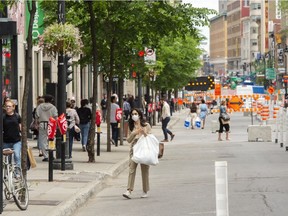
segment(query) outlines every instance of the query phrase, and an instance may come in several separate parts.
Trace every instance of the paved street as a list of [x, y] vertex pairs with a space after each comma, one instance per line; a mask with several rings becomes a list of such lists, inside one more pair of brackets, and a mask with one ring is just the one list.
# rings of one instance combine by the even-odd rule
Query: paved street
[[288, 153], [273, 142], [248, 142], [247, 125], [251, 124], [251, 117], [244, 117], [242, 113], [233, 113], [231, 121], [231, 141], [217, 142], [217, 134], [211, 132], [211, 120], [216, 120], [219, 114], [208, 115], [206, 129], [186, 130], [183, 126], [185, 117], [184, 113], [180, 120], [172, 129], [176, 135], [175, 141], [166, 143], [164, 157], [157, 166], [150, 169], [150, 187], [149, 198], [145, 199], [140, 198], [142, 190], [140, 170], [138, 167], [135, 188], [132, 200], [123, 199], [122, 194], [126, 189], [128, 168], [116, 178], [107, 182], [107, 187], [88, 201], [85, 206], [79, 209], [75, 216], [90, 216], [94, 215], [109, 216], [155, 215], [160, 216], [190, 215], [209, 216], [216, 215], [215, 176], [214, 161], [227, 161], [228, 167], [229, 214], [235, 216], [283, 216], [288, 214], [286, 206], [288, 199], [288, 191], [287, 187], [288, 177]]

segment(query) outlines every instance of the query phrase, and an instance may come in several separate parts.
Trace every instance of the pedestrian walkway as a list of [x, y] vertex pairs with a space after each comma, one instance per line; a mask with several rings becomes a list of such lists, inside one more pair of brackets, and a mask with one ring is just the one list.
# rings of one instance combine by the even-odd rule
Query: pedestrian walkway
[[[126, 141], [124, 144], [117, 147], [111, 146], [111, 152], [107, 152], [106, 137], [107, 137], [106, 130], [107, 124], [102, 124], [101, 127], [102, 134], [101, 135], [100, 156], [95, 156], [96, 163], [87, 163], [88, 159], [87, 152], [82, 152], [82, 147], [80, 142], [74, 142], [72, 157], [72, 162], [75, 169], [66, 171], [56, 170], [53, 171], [53, 182], [48, 182], [48, 162], [42, 162], [43, 158], [38, 156], [38, 149], [35, 148], [37, 145], [35, 140], [30, 140], [28, 144], [30, 147], [34, 147], [33, 152], [37, 162], [37, 167], [29, 170], [27, 175], [29, 191], [30, 201], [28, 209], [25, 211], [20, 211], [15, 204], [13, 200], [10, 201], [4, 200], [7, 205], [5, 207], [2, 215], [7, 216], [49, 216], [67, 216], [72, 215], [75, 210], [82, 205], [94, 194], [100, 191], [105, 185], [105, 179], [116, 177], [121, 172], [128, 167], [128, 158], [129, 146]], [[158, 123], [152, 127], [152, 131], [159, 140], [163, 139], [163, 134], [161, 128], [161, 123]], [[181, 110], [183, 111], [174, 113], [168, 126], [169, 127], [173, 126], [178, 121], [180, 117], [187, 110]]]

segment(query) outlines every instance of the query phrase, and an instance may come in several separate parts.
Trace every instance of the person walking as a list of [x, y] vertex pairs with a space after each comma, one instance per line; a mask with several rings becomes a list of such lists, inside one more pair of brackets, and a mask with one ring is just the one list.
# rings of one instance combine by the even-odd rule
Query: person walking
[[21, 151], [22, 147], [21, 140], [21, 118], [19, 114], [15, 112], [15, 103], [11, 100], [7, 99], [4, 104], [5, 114], [3, 114], [3, 149], [8, 148], [12, 148], [14, 151], [14, 159], [16, 166], [21, 167]]
[[203, 100], [202, 98], [201, 103], [199, 106], [200, 111], [199, 116], [202, 122], [201, 124], [202, 124], [201, 130], [202, 128], [203, 130], [205, 126], [205, 122], [208, 111], [208, 108], [206, 104], [204, 98]]
[[191, 123], [191, 129], [194, 129], [196, 117], [197, 117], [197, 105], [194, 101], [191, 105], [190, 109]]
[[116, 110], [120, 108], [118, 104], [116, 103], [117, 99], [118, 98], [114, 95], [112, 95], [111, 98], [111, 102], [110, 119], [110, 123], [112, 131], [112, 140], [111, 140], [113, 144], [117, 147], [118, 145], [118, 123], [116, 119]]
[[45, 158], [41, 161], [48, 161], [48, 154], [47, 150], [46, 150], [48, 146], [47, 137], [47, 133], [49, 118], [52, 117], [56, 120], [58, 116], [58, 112], [56, 107], [52, 104], [54, 100], [53, 96], [49, 95], [45, 95], [44, 98], [44, 102], [37, 106], [36, 111], [36, 116], [35, 114], [38, 124], [39, 122], [39, 131], [38, 138], [37, 142], [39, 142], [38, 145], [44, 157]]
[[89, 108], [88, 107], [88, 99], [82, 99], [80, 103], [81, 103], [81, 107], [77, 109], [77, 113], [79, 117], [80, 121], [79, 125], [81, 132], [81, 138], [82, 150], [85, 151], [86, 151], [86, 149], [88, 138], [89, 131], [90, 127], [90, 123], [92, 115], [91, 109]]
[[226, 114], [227, 114], [227, 112], [226, 101], [224, 101], [226, 100], [222, 101], [220, 107], [219, 122], [220, 126], [218, 134], [218, 141], [223, 141], [221, 136], [224, 130], [222, 129], [225, 128], [226, 135], [226, 139], [227, 141], [231, 139], [229, 139], [230, 126], [229, 121], [224, 121], [222, 117], [221, 116], [221, 115]]
[[100, 104], [102, 112], [102, 118], [103, 122], [106, 122], [106, 118], [107, 108], [107, 97], [105, 93], [103, 96], [103, 99], [102, 99]]
[[169, 142], [168, 137], [168, 133], [171, 137], [171, 141], [173, 140], [175, 136], [167, 127], [170, 120], [170, 107], [168, 103], [166, 102], [164, 98], [161, 98], [160, 103], [162, 107], [161, 115], [162, 123], [162, 128], [164, 136], [164, 140], [160, 141], [163, 142]]
[[69, 145], [69, 158], [72, 158], [72, 154], [73, 144], [74, 136], [76, 132], [75, 131], [75, 126], [80, 123], [80, 120], [76, 110], [75, 109], [70, 106], [72, 106], [70, 102], [68, 100], [66, 103], [66, 115], [68, 127], [68, 131]]
[[[134, 189], [134, 185], [136, 173], [137, 166], [138, 164], [136, 163], [131, 159], [133, 155], [133, 147], [137, 142], [139, 138], [143, 135], [146, 136], [151, 133], [151, 126], [145, 121], [143, 117], [143, 114], [139, 109], [135, 108], [130, 112], [130, 117], [128, 121], [129, 126], [130, 134], [127, 138], [127, 142], [130, 143], [130, 149], [129, 154], [130, 158], [129, 163], [129, 172], [127, 190], [124, 194], [123, 192], [123, 197], [128, 198], [126, 199], [131, 199], [131, 193]], [[142, 185], [143, 193], [140, 198], [146, 198], [148, 197], [149, 185], [149, 165], [141, 164], [140, 163], [141, 168], [142, 180]]]
[[124, 120], [128, 120], [129, 114], [131, 111], [131, 107], [129, 103], [127, 102], [127, 98], [122, 99], [124, 100], [123, 104], [124, 116]]

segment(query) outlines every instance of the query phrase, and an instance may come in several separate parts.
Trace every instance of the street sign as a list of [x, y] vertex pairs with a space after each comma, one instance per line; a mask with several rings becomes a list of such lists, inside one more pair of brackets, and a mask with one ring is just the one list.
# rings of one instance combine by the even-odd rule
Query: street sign
[[244, 103], [243, 103], [242, 99], [237, 96], [233, 96], [229, 101], [227, 105], [229, 109], [230, 108], [231, 108], [235, 111], [239, 111], [241, 107]]
[[144, 60], [146, 64], [152, 65], [156, 64], [156, 54], [154, 49], [145, 47], [145, 53]]
[[275, 68], [266, 68], [266, 79], [272, 80], [276, 79], [276, 73], [274, 69]]

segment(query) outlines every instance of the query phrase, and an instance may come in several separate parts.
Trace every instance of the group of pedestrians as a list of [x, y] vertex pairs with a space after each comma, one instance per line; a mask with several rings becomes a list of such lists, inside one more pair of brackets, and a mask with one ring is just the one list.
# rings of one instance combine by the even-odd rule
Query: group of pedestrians
[[[190, 108], [189, 115], [191, 118], [191, 129], [194, 129], [196, 124], [196, 120], [198, 116], [199, 117], [201, 121], [201, 129], [204, 129], [205, 125], [205, 121], [208, 113], [208, 107], [203, 98], [200, 103], [198, 107], [194, 101], [191, 105]], [[218, 141], [223, 141], [221, 135], [224, 131], [225, 128], [226, 137], [226, 140], [230, 140], [229, 136], [230, 130], [230, 122], [229, 120], [225, 121], [223, 118], [223, 113], [227, 115], [227, 110], [226, 101], [224, 100], [222, 100], [219, 109], [220, 110], [218, 119], [219, 123], [218, 137]]]

